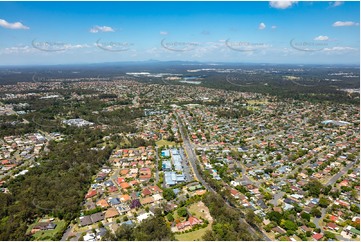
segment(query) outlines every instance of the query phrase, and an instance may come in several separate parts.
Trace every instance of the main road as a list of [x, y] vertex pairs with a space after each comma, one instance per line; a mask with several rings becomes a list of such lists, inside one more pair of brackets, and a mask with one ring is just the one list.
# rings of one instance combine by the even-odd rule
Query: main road
[[[185, 151], [187, 155], [193, 171], [193, 173], [195, 177], [205, 188], [213, 193], [217, 193], [216, 192], [201, 176], [197, 168], [197, 164], [198, 160], [193, 147], [192, 143], [191, 143], [187, 132], [183, 125], [182, 121], [179, 116], [177, 112], [175, 112], [175, 115], [177, 119], [178, 125], [183, 141]], [[247, 224], [254, 234], [260, 234], [255, 231], [258, 230], [262, 235], [264, 240], [268, 241], [272, 241], [263, 231], [256, 226], [256, 229], [248, 223], [245, 219], [241, 218], [240, 219], [243, 223]], [[229, 207], [233, 207], [226, 201], [225, 202]]]
[[214, 189], [209, 186], [204, 180], [199, 173], [198, 169], [197, 168], [197, 157], [191, 143], [188, 135], [185, 131], [185, 129], [177, 113], [175, 113], [177, 120], [180, 132], [183, 140], [184, 148], [185, 151], [192, 169], [193, 173], [195, 177], [206, 189], [215, 193]]

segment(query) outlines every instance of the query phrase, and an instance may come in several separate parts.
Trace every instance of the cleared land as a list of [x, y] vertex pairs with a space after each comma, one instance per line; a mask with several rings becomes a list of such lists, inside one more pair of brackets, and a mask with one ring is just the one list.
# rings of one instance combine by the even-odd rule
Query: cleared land
[[[59, 232], [61, 232], [65, 229], [66, 225], [66, 222], [62, 220], [56, 220], [53, 222], [57, 225], [55, 229], [53, 230], [39, 231], [33, 234], [33, 236], [34, 240], [38, 241], [39, 240], [54, 240], [54, 236]], [[29, 227], [28, 231], [30, 232], [31, 230], [38, 222], [30, 226]]]
[[192, 232], [181, 234], [174, 235], [177, 240], [183, 241], [202, 240], [202, 236], [207, 232], [205, 231], [211, 230], [213, 219], [210, 214], [208, 208], [205, 206], [203, 202], [197, 202], [199, 203], [192, 204], [188, 209], [188, 211], [196, 217], [198, 218], [207, 219], [209, 223], [207, 227]]
[[160, 140], [156, 142], [156, 144], [158, 147], [163, 146], [168, 146], [166, 145], [171, 146], [175, 146], [176, 143], [175, 142], [171, 142], [166, 140]]

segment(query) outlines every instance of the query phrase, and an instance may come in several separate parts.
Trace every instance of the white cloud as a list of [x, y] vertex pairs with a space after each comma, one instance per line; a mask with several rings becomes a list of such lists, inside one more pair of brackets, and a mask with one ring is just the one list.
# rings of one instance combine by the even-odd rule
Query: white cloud
[[27, 46], [16, 46], [4, 48], [1, 52], [4, 54], [14, 54], [25, 53], [29, 53], [33, 52], [34, 49], [29, 46], [25, 45]]
[[114, 29], [112, 27], [104, 26], [94, 26], [94, 27], [90, 29], [91, 34], [92, 33], [105, 32], [114, 32]]
[[339, 27], [350, 26], [357, 26], [360, 24], [352, 21], [337, 21], [331, 26], [335, 27]]
[[64, 48], [67, 49], [78, 49], [87, 48], [91, 47], [91, 45], [85, 44], [64, 44]]
[[280, 9], [285, 9], [291, 7], [299, 1], [270, 1], [269, 5], [271, 6], [269, 7]]
[[333, 1], [335, 2], [331, 2], [329, 3], [331, 7], [337, 7], [343, 5], [344, 2], [342, 1]]
[[275, 26], [270, 27], [273, 29], [276, 29], [278, 27], [274, 25]]
[[314, 40], [319, 41], [324, 41], [329, 40], [329, 37], [328, 36], [324, 36], [320, 35], [320, 36], [314, 38]]
[[265, 29], [266, 27], [266, 26], [263, 22], [261, 23], [260, 23], [258, 28], [261, 30]]
[[164, 31], [160, 31], [160, 35], [168, 35], [168, 32]]
[[30, 28], [26, 26], [19, 22], [11, 23], [7, 22], [6, 20], [0, 19], [0, 26], [4, 28], [11, 29], [30, 29]]
[[351, 51], [353, 51], [357, 50], [357, 49], [350, 47], [344, 46], [346, 47], [340, 46], [336, 46], [334, 47], [328, 48], [324, 48], [323, 51], [329, 52], [333, 51], [334, 52]]

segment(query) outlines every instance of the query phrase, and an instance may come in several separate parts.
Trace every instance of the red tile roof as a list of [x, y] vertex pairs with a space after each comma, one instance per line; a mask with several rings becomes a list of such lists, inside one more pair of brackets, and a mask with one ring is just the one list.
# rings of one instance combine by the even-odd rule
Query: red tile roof
[[90, 198], [96, 195], [97, 193], [97, 191], [96, 190], [92, 190], [90, 191], [86, 194], [85, 198]]
[[318, 234], [314, 234], [312, 237], [316, 240], [320, 240], [323, 236], [323, 234], [317, 233]]

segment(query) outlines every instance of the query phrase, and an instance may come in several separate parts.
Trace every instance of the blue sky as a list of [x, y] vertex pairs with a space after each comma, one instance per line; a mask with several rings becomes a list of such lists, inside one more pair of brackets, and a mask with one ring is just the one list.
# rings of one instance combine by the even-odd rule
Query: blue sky
[[134, 61], [154, 59], [161, 60], [178, 60], [216, 62], [290, 63], [315, 64], [358, 64], [360, 59], [360, 2], [273, 2], [263, 1], [260, 2], [110, 2], [0, 2], [0, 65], [57, 64], [90, 63], [122, 61]]

